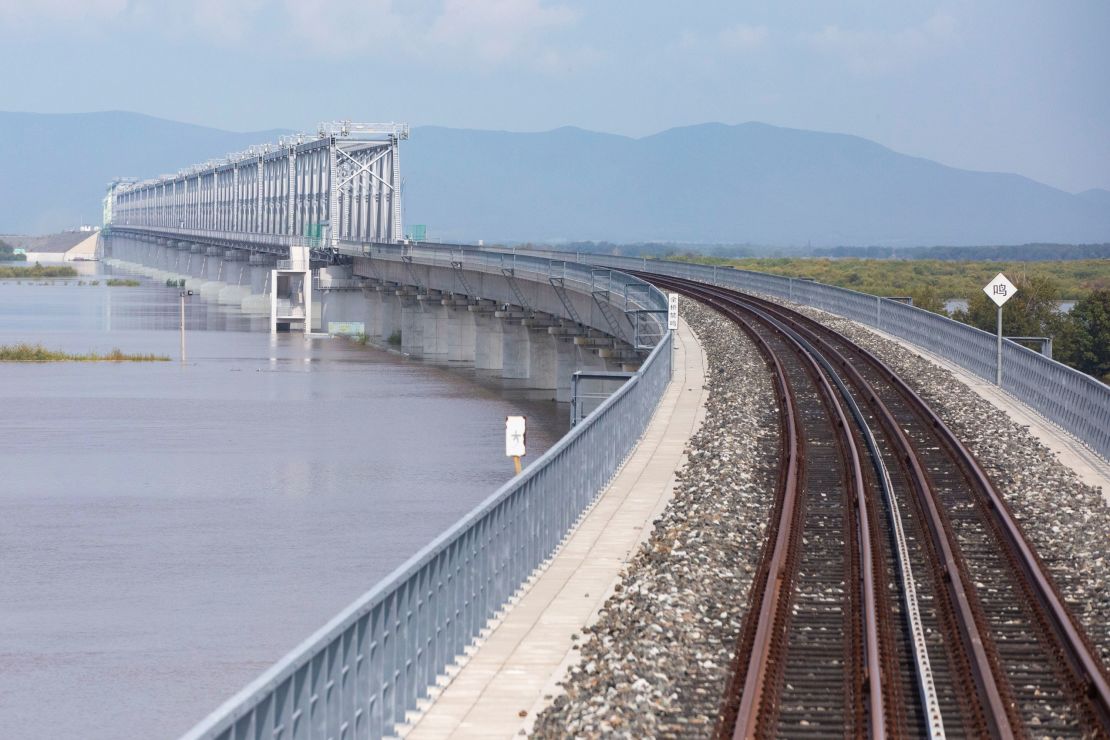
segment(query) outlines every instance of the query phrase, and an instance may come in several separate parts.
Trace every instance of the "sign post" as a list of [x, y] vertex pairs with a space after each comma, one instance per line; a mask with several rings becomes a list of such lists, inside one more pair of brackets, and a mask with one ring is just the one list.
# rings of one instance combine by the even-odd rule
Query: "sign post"
[[670, 293], [668, 296], [668, 329], [673, 331], [677, 330], [678, 326], [679, 297], [677, 293]]
[[181, 362], [183, 365], [186, 361], [186, 348], [185, 325], [185, 302], [187, 297], [194, 295], [192, 290], [184, 290], [180, 292], [180, 350]]
[[996, 369], [996, 384], [1001, 388], [1002, 382], [1002, 306], [1018, 291], [1004, 274], [1000, 273], [982, 289], [997, 306], [997, 346]]
[[526, 416], [507, 416], [505, 436], [506, 456], [513, 457], [515, 473], [520, 475], [522, 468], [520, 458], [526, 455]]

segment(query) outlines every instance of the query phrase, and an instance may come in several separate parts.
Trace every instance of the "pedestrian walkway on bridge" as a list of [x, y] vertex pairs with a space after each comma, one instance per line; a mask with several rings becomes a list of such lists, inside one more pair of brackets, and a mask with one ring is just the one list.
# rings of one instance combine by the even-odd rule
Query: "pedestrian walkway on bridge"
[[700, 426], [705, 414], [706, 359], [699, 342], [685, 322], [680, 322], [675, 344], [673, 378], [649, 426], [634, 452], [548, 565], [531, 580], [504, 613], [433, 692], [433, 699], [399, 733], [412, 740], [431, 738], [510, 738], [530, 729], [536, 716], [558, 692], [557, 683], [577, 659], [574, 638], [595, 619], [639, 545], [650, 535], [652, 524], [672, 497], [676, 471], [684, 462], [686, 444]]

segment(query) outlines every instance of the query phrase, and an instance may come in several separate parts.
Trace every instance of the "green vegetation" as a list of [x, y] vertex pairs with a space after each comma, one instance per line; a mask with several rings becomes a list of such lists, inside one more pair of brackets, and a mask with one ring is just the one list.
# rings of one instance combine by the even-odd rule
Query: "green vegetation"
[[0, 266], [0, 278], [16, 278], [20, 279], [33, 278], [50, 278], [75, 277], [79, 273], [71, 266], [43, 266], [37, 262], [32, 267], [22, 267]]
[[402, 343], [402, 335], [400, 330], [395, 330], [388, 336], [387, 342], [391, 345], [400, 346]]
[[893, 296], [914, 296], [916, 305], [927, 303], [937, 304], [951, 298], [970, 299], [982, 293], [981, 288], [999, 272], [1005, 272], [1011, 280], [1023, 275], [1027, 279], [1043, 278], [1055, 281], [1060, 297], [1067, 299], [1079, 299], [1097, 290], [1110, 288], [1110, 260], [1078, 260], [1033, 262], [862, 259], [749, 258], [737, 259], [717, 259], [683, 254], [679, 259], [706, 264], [727, 264], [739, 268], [793, 277], [810, 278], [825, 283], [876, 295]]
[[[1003, 310], [1003, 333], [1007, 336], [1051, 336], [1056, 360], [1110, 383], [1110, 260], [1081, 260], [1042, 262], [1011, 262], [915, 260], [817, 259], [784, 258], [720, 260], [689, 256], [686, 260], [708, 264], [726, 264], [741, 268], [793, 277], [802, 277], [871, 294], [887, 296], [912, 296], [916, 306], [945, 315], [944, 301], [952, 297], [968, 300], [968, 309], [955, 311], [950, 317], [993, 333], [997, 322], [996, 306], [981, 289], [999, 272], [1005, 272], [1018, 290]], [[1071, 313], [1061, 313], [1057, 307], [1062, 299], [1079, 299]]]
[[185, 279], [167, 279], [165, 282], [166, 287], [181, 288], [185, 287], [186, 281]]
[[722, 259], [760, 258], [854, 258], [876, 260], [999, 261], [1010, 263], [1017, 261], [1052, 261], [1106, 259], [1110, 257], [1110, 243], [1076, 244], [1031, 243], [1020, 245], [938, 246], [899, 247], [879, 246], [793, 247], [767, 246], [748, 244], [692, 244], [651, 242], [617, 243], [588, 241], [563, 243], [558, 245], [525, 243], [515, 245], [519, 248], [555, 249], [624, 256], [680, 258], [674, 255], [689, 254]]
[[1110, 289], [1094, 292], [1078, 302], [1069, 314], [1058, 336], [1059, 349], [1055, 352], [1058, 360], [1110, 384]]
[[[1056, 309], [1059, 296], [1058, 287], [1051, 278], [1038, 277], [1032, 278], [1019, 276], [1014, 282], [1018, 292], [1005, 304], [1003, 311], [1003, 334], [1007, 336], [1048, 336], [1053, 338], [1053, 353], [1055, 359], [1110, 384], [1110, 289], [1096, 290], [1077, 302], [1071, 312], [1063, 314]], [[997, 310], [986, 294], [971, 298], [967, 311], [956, 311], [952, 317], [992, 333], [997, 329]]]
[[98, 362], [102, 361], [119, 362], [124, 361], [143, 362], [166, 361], [171, 359], [167, 356], [148, 354], [125, 354], [119, 348], [114, 348], [106, 354], [91, 352], [84, 354], [75, 354], [45, 349], [41, 344], [20, 343], [13, 345], [0, 345], [0, 362], [47, 362], [70, 361]]
[[110, 278], [106, 281], [106, 285], [110, 287], [137, 287], [141, 285], [140, 281], [133, 279]]
[[2, 240], [0, 240], [0, 261], [26, 261], [26, 254], [16, 254], [14, 251], [15, 248]]
[[364, 333], [359, 333], [351, 337], [351, 341], [364, 346], [369, 342], [369, 336]]

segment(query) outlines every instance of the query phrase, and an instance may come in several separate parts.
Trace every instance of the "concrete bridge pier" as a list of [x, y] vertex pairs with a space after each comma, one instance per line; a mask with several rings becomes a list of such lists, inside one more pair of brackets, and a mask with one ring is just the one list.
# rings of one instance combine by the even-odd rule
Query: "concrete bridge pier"
[[186, 288], [198, 294], [204, 283], [208, 281], [206, 276], [207, 264], [207, 257], [204, 246], [196, 244], [192, 244], [186, 270], [188, 276], [186, 280]]
[[493, 301], [481, 300], [469, 309], [473, 316], [475, 328], [474, 361], [476, 370], [480, 373], [500, 376], [503, 365], [503, 348], [502, 323], [500, 319], [494, 318]]
[[185, 242], [175, 241], [173, 248], [175, 252], [173, 259], [172, 271], [177, 276], [179, 280], [183, 280], [187, 278], [187, 266], [191, 253]]
[[[352, 287], [349, 281], [341, 288], [329, 289], [325, 281], [321, 280], [320, 300], [320, 328], [328, 332], [330, 322], [344, 322], [362, 325], [362, 332], [369, 336], [377, 337], [380, 330], [382, 295], [372, 286]], [[349, 270], [344, 273], [338, 271], [342, 268], [327, 268], [332, 277], [346, 281], [353, 280]]]
[[395, 295], [396, 287], [387, 283], [379, 289], [379, 313], [375, 321], [376, 335], [382, 342], [388, 342], [395, 332], [401, 332], [402, 299]]
[[211, 301], [217, 301], [220, 292], [227, 284], [224, 278], [224, 272], [225, 262], [223, 258], [224, 250], [209, 247], [206, 251], [205, 274], [206, 282], [202, 284], [200, 294], [203, 299]]
[[364, 331], [367, 336], [373, 338], [379, 338], [382, 312], [382, 301], [379, 286], [372, 281], [364, 281], [358, 295], [363, 303], [365, 316], [364, 325]]
[[500, 321], [501, 331], [502, 363], [500, 377], [511, 387], [525, 388], [531, 371], [531, 359], [528, 333], [528, 329], [520, 324], [519, 316], [506, 318], [506, 314], [515, 312], [500, 311], [495, 313], [495, 317]]
[[[271, 289], [271, 273], [277, 259], [267, 255], [251, 254], [248, 263], [248, 271], [250, 294], [245, 296], [240, 304], [243, 311], [247, 313], [269, 315], [271, 310], [269, 293]], [[244, 282], [248, 280], [245, 275]]]
[[423, 354], [423, 343], [424, 325], [422, 305], [416, 298], [415, 288], [403, 288], [397, 291], [399, 301], [400, 315], [401, 351], [414, 358], [421, 358]]
[[225, 278], [226, 286], [218, 293], [218, 302], [223, 305], [241, 305], [243, 300], [250, 294], [250, 270], [248, 262], [249, 253], [242, 250], [227, 250], [225, 257]]
[[537, 328], [526, 327], [528, 334], [529, 360], [529, 378], [528, 387], [537, 392], [537, 397], [546, 400], [557, 400], [558, 374], [557, 340], [547, 332], [547, 326]]
[[421, 356], [425, 361], [441, 364], [447, 364], [450, 356], [450, 335], [449, 328], [450, 318], [448, 308], [442, 305], [443, 297], [439, 291], [433, 290], [421, 295], [417, 299], [421, 310], [422, 326], [422, 345]]
[[555, 399], [560, 402], [570, 402], [572, 391], [572, 374], [579, 369], [578, 352], [571, 339], [550, 336], [554, 342], [556, 367], [555, 374]]
[[476, 364], [477, 341], [475, 315], [468, 310], [470, 302], [466, 296], [455, 294], [443, 301], [448, 314], [448, 361], [452, 364], [470, 366]]
[[368, 309], [369, 317], [366, 329], [367, 335], [379, 341], [386, 341], [394, 328], [393, 309], [396, 301], [383, 282], [363, 287], [363, 294], [368, 303]]

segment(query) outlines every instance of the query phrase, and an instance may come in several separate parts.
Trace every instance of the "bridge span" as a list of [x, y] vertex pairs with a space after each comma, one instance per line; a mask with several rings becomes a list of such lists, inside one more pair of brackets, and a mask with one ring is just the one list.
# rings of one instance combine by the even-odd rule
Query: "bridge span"
[[[800, 689], [815, 677], [812, 662], [775, 641], [775, 630], [806, 610], [822, 632], [829, 626], [827, 600], [806, 604], [804, 595], [828, 584], [812, 572], [786, 577], [777, 596], [757, 584], [806, 553], [784, 533], [798, 522], [768, 523], [782, 544], [750, 546], [780, 560], [754, 560], [750, 605], [723, 611], [746, 618], [736, 639], [731, 693], [720, 691], [718, 730], [745, 736], [824, 726], [880, 737], [886, 728], [944, 736], [944, 721], [931, 722], [933, 708], [953, 727], [1002, 736], [1047, 722], [1065, 734], [1110, 728], [1105, 662], [1110, 636], [1090, 631], [1110, 606], [1075, 601], [1091, 584], [1068, 573], [1064, 549], [1033, 520], [1016, 521], [1005, 496], [1023, 490], [1007, 476], [1035, 476], [1025, 462], [980, 445], [973, 450], [992, 462], [984, 468], [972, 457], [884, 468], [877, 459], [903, 460], [962, 445], [940, 418], [910, 431], [907, 415], [920, 413], [909, 381], [861, 370], [868, 352], [819, 328], [836, 315], [941, 356], [973, 378], [992, 379], [996, 370], [991, 336], [902, 303], [814, 283], [726, 268], [622, 257], [405, 243], [400, 227], [399, 142], [408, 129], [337, 125], [310, 136], [143, 183], [117, 183], [109, 194], [111, 223], [104, 233], [105, 255], [193, 282], [204, 297], [258, 311], [266, 301], [274, 323], [316, 328], [357, 325], [383, 341], [396, 334], [404, 351], [432, 362], [467, 364], [558, 400], [567, 400], [569, 373], [585, 368], [627, 371], [630, 380], [539, 460], [198, 725], [188, 737], [383, 737], [395, 732], [480, 734], [485, 713], [466, 691], [489, 694], [517, 679], [535, 694], [536, 675], [505, 667], [476, 684], [456, 675], [438, 707], [466, 704], [462, 719], [431, 711], [413, 729], [404, 724], [494, 620], [544, 611], [524, 605], [536, 574], [560, 557], [622, 484], [612, 478], [648, 441], [680, 388], [674, 379], [677, 337], [668, 327], [666, 297], [652, 282], [679, 289], [738, 318], [778, 373], [779, 440], [784, 461], [821, 458], [817, 448], [836, 437], [842, 455], [806, 479], [811, 493], [835, 478], [852, 481], [859, 498], [839, 535], [810, 522], [829, 551], [855, 541], [842, 559], [850, 569], [827, 579], [853, 582], [842, 613], [867, 615], [843, 622], [843, 643], [812, 645], [848, 657], [836, 670], [839, 714], [814, 715]], [[1067, 438], [1099, 470], [1110, 453], [1110, 388], [1009, 341], [1004, 355], [1003, 397]], [[881, 582], [905, 584], [915, 570], [921, 592], [950, 605], [921, 618], [937, 627], [918, 643], [879, 616], [883, 610], [908, 616], [915, 608], [908, 597], [891, 605], [860, 575], [871, 571]], [[917, 520], [932, 512], [931, 529], [912, 530], [903, 554], [884, 543], [901, 529], [897, 502]], [[573, 698], [535, 727], [542, 734], [565, 722], [598, 732], [617, 725], [582, 725]], [[733, 292], [824, 311], [815, 325]], [[1008, 552], [1012, 569], [990, 597], [976, 590], [1006, 568], [974, 554]], [[778, 513], [804, 499], [806, 486], [792, 494], [786, 464], [775, 491]], [[806, 377], [818, 379], [807, 411], [790, 396]], [[588, 700], [596, 667], [568, 673]], [[996, 532], [993, 542], [957, 537], [953, 527]], [[903, 419], [869, 431], [861, 418], [886, 414]], [[946, 512], [974, 509], [982, 519], [953, 523]], [[807, 504], [813, 516], [841, 517], [824, 502]], [[1029, 679], [1028, 665], [1050, 653], [1058, 657], [1031, 671], [1052, 679]], [[701, 538], [696, 533], [688, 542], [655, 543], [671, 555]], [[519, 707], [526, 727], [545, 700]], [[833, 431], [803, 433], [823, 413]], [[865, 510], [880, 524], [851, 529]], [[934, 482], [943, 464], [961, 472]], [[968, 492], [949, 481], [978, 479]], [[930, 559], [950, 549], [949, 566]], [[302, 281], [279, 282], [283, 269]], [[853, 412], [861, 432], [847, 432]], [[901, 390], [868, 391], [886, 382]], [[1006, 619], [1015, 603], [1029, 609]], [[1002, 591], [1021, 597], [992, 601]], [[684, 351], [698, 344], [687, 332]], [[895, 481], [880, 495], [884, 475]]]

